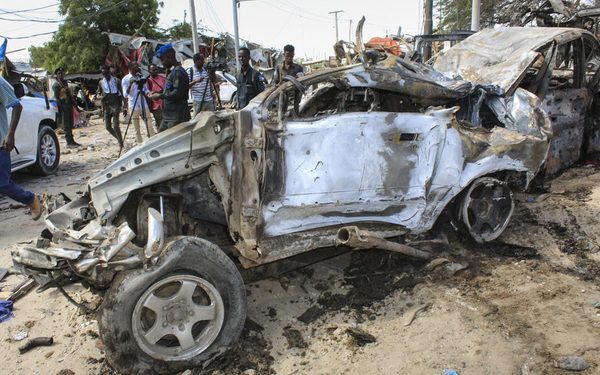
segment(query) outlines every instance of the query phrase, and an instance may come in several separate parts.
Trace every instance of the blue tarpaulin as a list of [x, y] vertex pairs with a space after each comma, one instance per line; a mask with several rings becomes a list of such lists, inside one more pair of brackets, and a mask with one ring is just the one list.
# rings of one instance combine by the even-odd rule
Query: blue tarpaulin
[[12, 311], [13, 307], [13, 302], [8, 300], [0, 300], [0, 323], [10, 319], [15, 316], [14, 315]]

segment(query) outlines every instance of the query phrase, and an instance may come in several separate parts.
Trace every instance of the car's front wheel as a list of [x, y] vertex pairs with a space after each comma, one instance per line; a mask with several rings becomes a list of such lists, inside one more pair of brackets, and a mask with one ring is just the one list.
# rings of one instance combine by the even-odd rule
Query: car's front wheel
[[507, 183], [491, 177], [481, 177], [472, 182], [459, 203], [459, 218], [463, 227], [466, 231], [476, 242], [481, 243], [492, 241], [496, 239], [501, 235], [508, 225], [514, 209], [514, 202], [511, 190]]
[[201, 239], [190, 237], [181, 237], [168, 244], [158, 264], [148, 270], [135, 270], [118, 274], [104, 298], [99, 321], [100, 334], [104, 342], [108, 362], [117, 370], [123, 373], [173, 373], [187, 368], [205, 365], [227, 350], [240, 336], [246, 317], [246, 292], [241, 276], [234, 264], [216, 245]]
[[55, 172], [58, 167], [60, 159], [60, 148], [58, 139], [54, 131], [50, 126], [42, 125], [39, 129], [38, 134], [37, 155], [35, 164], [31, 168], [32, 172], [39, 175], [49, 175]]

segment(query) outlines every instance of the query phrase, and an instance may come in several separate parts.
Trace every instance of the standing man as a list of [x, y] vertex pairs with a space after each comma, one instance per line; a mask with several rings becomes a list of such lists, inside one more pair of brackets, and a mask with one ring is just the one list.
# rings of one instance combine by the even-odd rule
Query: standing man
[[72, 148], [82, 146], [74, 141], [72, 130], [73, 126], [73, 108], [76, 104], [68, 86], [68, 84], [64, 79], [64, 69], [60, 67], [55, 70], [56, 81], [52, 86], [54, 97], [57, 103], [59, 112], [59, 121], [64, 131], [67, 144], [67, 148]]
[[180, 123], [190, 120], [190, 115], [187, 104], [189, 88], [189, 78], [185, 70], [176, 58], [175, 51], [170, 43], [162, 46], [157, 50], [156, 55], [166, 69], [170, 69], [163, 92], [150, 95], [151, 100], [163, 99], [163, 119], [158, 132], [163, 131]]
[[276, 85], [282, 82], [284, 76], [289, 75], [298, 78], [304, 76], [304, 70], [302, 66], [293, 62], [294, 57], [295, 53], [295, 49], [293, 45], [288, 44], [284, 46], [284, 59], [283, 64], [279, 65], [276, 70], [273, 81]]
[[249, 102], [252, 99], [266, 88], [265, 80], [261, 73], [251, 67], [249, 63], [250, 61], [250, 53], [249, 49], [245, 47], [241, 47], [239, 50], [238, 57], [241, 67], [241, 71], [237, 78], [237, 89], [238, 105], [236, 109], [243, 109]]
[[148, 117], [149, 109], [146, 100], [145, 86], [141, 79], [141, 71], [136, 61], [130, 61], [128, 65], [129, 73], [122, 79], [122, 90], [124, 94], [125, 100], [128, 104], [128, 107], [131, 112], [130, 116], [136, 133], [136, 140], [138, 144], [143, 143], [142, 133], [140, 129], [140, 119], [142, 120], [147, 130], [148, 137], [152, 137], [155, 133], [153, 127], [148, 126], [147, 115]]
[[204, 56], [197, 52], [193, 57], [194, 66], [190, 68], [188, 72], [190, 79], [190, 84], [193, 101], [193, 112], [195, 117], [200, 111], [214, 111], [215, 109], [212, 93], [212, 84], [208, 73], [204, 66]]
[[[0, 76], [0, 179], [0, 194], [5, 195], [12, 199], [17, 201], [30, 207], [33, 220], [38, 220], [42, 213], [42, 207], [38, 197], [31, 192], [25, 190], [11, 180], [11, 163], [10, 152], [13, 150], [15, 142], [15, 134], [22, 110], [22, 106], [14, 94], [13, 88], [4, 78]], [[7, 117], [7, 109], [12, 108], [11, 120], [9, 125]]]
[[146, 85], [148, 91], [147, 95], [150, 100], [150, 109], [154, 118], [157, 132], [162, 122], [163, 99], [158, 99], [154, 100], [150, 99], [151, 95], [155, 93], [162, 93], [166, 84], [166, 77], [160, 73], [156, 64], [150, 64], [149, 68], [149, 72], [150, 76], [148, 77]]
[[121, 147], [123, 146], [123, 141], [119, 121], [119, 115], [122, 109], [124, 103], [124, 99], [119, 79], [111, 75], [111, 68], [105, 65], [101, 67], [103, 78], [100, 82], [99, 89], [102, 104], [104, 121], [106, 130], [116, 139]]

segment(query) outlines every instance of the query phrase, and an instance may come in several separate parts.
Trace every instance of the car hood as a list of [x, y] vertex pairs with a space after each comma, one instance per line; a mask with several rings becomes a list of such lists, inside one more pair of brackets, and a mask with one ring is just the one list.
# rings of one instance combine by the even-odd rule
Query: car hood
[[146, 142], [131, 149], [108, 167], [91, 178], [88, 185], [97, 215], [102, 220], [112, 220], [117, 214], [131, 192], [135, 190], [161, 182], [186, 175], [201, 172], [214, 163], [218, 162], [215, 152], [221, 146], [232, 142], [234, 135], [234, 115], [223, 112], [202, 112], [189, 122], [182, 123], [151, 138]]
[[538, 49], [554, 41], [558, 42], [574, 38], [583, 34], [584, 30], [572, 28], [505, 27], [494, 29], [485, 29], [475, 34], [447, 50], [437, 55], [433, 67], [440, 72], [453, 75], [459, 75], [464, 79], [479, 85], [495, 85], [499, 87], [507, 94], [511, 94], [518, 85], [526, 70], [535, 60], [539, 54]]

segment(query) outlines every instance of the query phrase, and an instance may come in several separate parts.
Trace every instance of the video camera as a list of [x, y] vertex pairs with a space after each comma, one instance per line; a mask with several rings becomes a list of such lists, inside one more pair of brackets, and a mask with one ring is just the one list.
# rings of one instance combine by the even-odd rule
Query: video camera
[[133, 82], [135, 82], [140, 89], [145, 85], [147, 81], [147, 77], [144, 77], [139, 73], [132, 77]]

